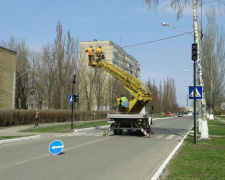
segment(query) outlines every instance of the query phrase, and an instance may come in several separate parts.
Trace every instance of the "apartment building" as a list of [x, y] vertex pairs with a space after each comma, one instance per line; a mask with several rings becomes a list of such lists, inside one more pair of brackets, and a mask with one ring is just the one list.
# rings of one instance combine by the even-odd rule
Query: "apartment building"
[[[94, 41], [90, 41], [80, 42], [80, 50], [81, 54], [80, 59], [80, 66], [82, 70], [82, 72], [86, 72], [86, 75], [90, 77], [94, 74], [95, 70], [89, 66], [88, 65], [88, 56], [85, 52], [91, 45], [95, 51], [99, 46], [101, 46], [105, 56], [105, 60], [103, 61], [106, 61], [111, 64], [113, 64], [123, 69], [128, 73], [138, 78], [139, 80], [140, 76], [140, 65], [139, 65], [137, 60], [131, 55], [126, 52], [123, 48], [116, 44], [111, 41], [107, 40], [106, 41], [92, 40]], [[114, 94], [109, 95], [108, 92], [111, 91], [110, 86], [113, 86], [113, 77], [100, 69], [99, 70], [101, 73], [101, 82], [104, 81], [104, 83], [102, 83], [101, 90], [101, 101], [104, 101], [102, 102], [98, 102], [98, 98], [96, 94], [97, 94], [100, 88], [97, 88], [96, 91], [92, 97], [91, 104], [92, 105], [88, 104], [90, 105], [92, 110], [108, 110], [112, 109], [112, 103], [114, 98], [115, 101], [116, 97], [112, 97], [113, 95]], [[79, 97], [81, 97], [81, 99], [85, 99], [85, 95], [83, 94], [84, 90], [83, 91], [81, 86], [80, 89], [80, 93]], [[80, 105], [81, 109], [86, 109], [85, 106], [85, 102], [80, 101]], [[94, 88], [90, 85], [87, 89], [90, 89], [87, 91], [91, 92], [89, 90]], [[83, 75], [84, 80], [86, 76], [83, 73]], [[93, 74], [91, 75], [87, 75], [88, 74]], [[104, 79], [102, 78], [105, 77]], [[87, 97], [87, 92], [86, 95]], [[90, 98], [89, 101], [90, 103]]]
[[0, 107], [1, 109], [5, 109], [14, 108], [14, 104], [15, 86], [15, 82], [16, 64], [16, 52], [5, 48], [0, 46]]
[[[122, 48], [118, 45], [108, 40], [109, 41], [104, 41], [92, 40], [94, 41], [90, 41], [80, 42], [80, 48], [82, 53], [91, 46], [93, 46], [94, 51], [97, 47], [101, 46], [103, 51], [105, 54], [106, 60], [107, 62], [115, 65], [123, 69], [130, 74], [138, 78], [140, 78], [140, 65], [139, 65], [137, 60], [131, 55], [129, 54]], [[88, 62], [88, 58], [86, 55], [85, 61]]]

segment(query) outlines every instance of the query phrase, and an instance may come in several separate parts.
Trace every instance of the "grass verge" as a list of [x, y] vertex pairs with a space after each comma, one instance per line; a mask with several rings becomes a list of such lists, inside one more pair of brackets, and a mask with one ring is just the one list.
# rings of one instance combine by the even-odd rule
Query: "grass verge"
[[24, 136], [0, 136], [0, 140], [12, 139], [17, 138], [26, 137]]
[[213, 179], [220, 180], [224, 179], [225, 175], [225, 123], [216, 120], [214, 121], [208, 121], [209, 132], [210, 138], [209, 140], [198, 140], [196, 144], [193, 144], [193, 137], [188, 136], [183, 145], [174, 158], [170, 162], [161, 177], [161, 179], [173, 180], [175, 179], [179, 180], [188, 179], [199, 180], [204, 179]]
[[[32, 128], [19, 131], [21, 132], [29, 132], [46, 133], [66, 133], [71, 132], [71, 124], [61, 124], [63, 125], [46, 126], [36, 128]], [[96, 127], [100, 126], [109, 125], [107, 122], [108, 121], [95, 121], [93, 122], [77, 123], [74, 124], [74, 129], [79, 129], [83, 128]]]

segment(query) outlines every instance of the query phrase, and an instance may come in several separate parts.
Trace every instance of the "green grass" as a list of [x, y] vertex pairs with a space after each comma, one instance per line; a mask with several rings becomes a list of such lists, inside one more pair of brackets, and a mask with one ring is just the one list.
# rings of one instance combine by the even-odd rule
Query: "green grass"
[[16, 138], [25, 137], [23, 136], [0, 136], [0, 140], [3, 140]]
[[214, 136], [225, 136], [225, 123], [218, 121], [208, 121], [209, 133], [209, 135]]
[[225, 116], [215, 115], [215, 117], [220, 119], [225, 120]]
[[[26, 129], [19, 132], [29, 132], [46, 133], [67, 133], [72, 131], [71, 128], [71, 124], [65, 124], [61, 125], [47, 126], [45, 126], [36, 128]], [[77, 124], [79, 123], [74, 124], [74, 129], [78, 129], [92, 127], [97, 127], [99, 126], [110, 125], [106, 122], [108, 121], [98, 121], [94, 122], [89, 122], [81, 123]]]
[[157, 115], [153, 116], [153, 118], [168, 118], [166, 116], [160, 115]]
[[[196, 144], [193, 144], [193, 137], [189, 136], [185, 141], [182, 147], [177, 154], [171, 161], [167, 167], [166, 171], [165, 179], [172, 180], [176, 179], [179, 180], [187, 179], [199, 180], [212, 179], [219, 180], [225, 179], [225, 129], [225, 124], [218, 121], [208, 121], [209, 135], [213, 137], [208, 140], [198, 140]], [[224, 136], [224, 137], [214, 137], [216, 136]]]

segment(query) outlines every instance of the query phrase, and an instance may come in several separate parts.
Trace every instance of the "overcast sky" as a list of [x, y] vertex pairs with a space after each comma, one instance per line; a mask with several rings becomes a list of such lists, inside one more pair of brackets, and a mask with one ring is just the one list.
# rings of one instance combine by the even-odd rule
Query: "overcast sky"
[[[130, 54], [136, 58], [141, 67], [141, 79], [144, 83], [150, 78], [152, 82], [154, 78], [157, 85], [162, 82], [167, 78], [174, 78], [176, 87], [177, 97], [177, 101], [180, 106], [186, 106], [186, 96], [188, 93], [188, 86], [193, 84], [193, 61], [191, 61], [191, 45], [193, 42], [193, 36], [189, 34], [180, 35], [184, 33], [170, 27], [165, 27], [160, 24], [165, 22], [178, 29], [188, 32], [193, 32], [193, 16], [191, 8], [184, 12], [183, 16], [178, 22], [176, 19], [176, 14], [166, 9], [151, 10], [145, 5], [144, 0], [97, 0], [99, 1], [88, 0], [0, 0], [0, 28], [0, 41], [8, 42], [11, 35], [20, 40], [25, 40], [27, 46], [32, 49], [40, 50], [42, 46], [49, 43], [53, 44], [56, 37], [56, 27], [58, 20], [62, 24], [64, 36], [68, 29], [74, 38], [80, 41], [92, 41], [93, 39], [104, 40], [110, 40], [124, 48]], [[205, 5], [202, 14], [203, 27], [206, 22], [204, 12]], [[201, 19], [199, 7], [199, 22]], [[149, 42], [143, 45], [137, 45], [145, 42]], [[136, 46], [126, 47], [130, 45]], [[189, 72], [184, 72], [185, 69]], [[207, 3], [207, 5], [214, 3]]]

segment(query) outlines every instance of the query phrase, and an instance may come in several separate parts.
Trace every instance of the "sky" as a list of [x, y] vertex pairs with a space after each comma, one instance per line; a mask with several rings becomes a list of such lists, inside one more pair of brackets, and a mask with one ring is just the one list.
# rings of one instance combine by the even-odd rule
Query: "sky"
[[[186, 97], [188, 93], [188, 86], [193, 85], [193, 62], [191, 59], [191, 45], [194, 41], [192, 34], [181, 35], [182, 31], [193, 32], [193, 15], [191, 7], [183, 13], [183, 17], [179, 20], [176, 19], [176, 14], [167, 8], [167, 10], [160, 8], [156, 10], [149, 9], [144, 2], [144, 0], [100, 0], [96, 1], [90, 0], [19, 0], [0, 0], [0, 41], [9, 42], [10, 35], [19, 40], [25, 40], [26, 44], [30, 49], [41, 50], [42, 45], [53, 44], [56, 37], [56, 27], [59, 20], [61, 24], [64, 36], [69, 29], [73, 38], [79, 41], [92, 41], [93, 39], [102, 40], [109, 40], [123, 47], [125, 51], [137, 59], [141, 67], [141, 81], [145, 82], [149, 79], [157, 85], [161, 82], [168, 78], [173, 78], [175, 81], [177, 101], [180, 106], [186, 107]], [[204, 11], [202, 17], [203, 27], [206, 22]], [[162, 22], [166, 22], [170, 27], [161, 25]], [[201, 16], [198, 9], [199, 20]], [[203, 12], [205, 7], [203, 4]], [[130, 47], [125, 46], [135, 45]], [[146, 44], [138, 45], [142, 43]]]

